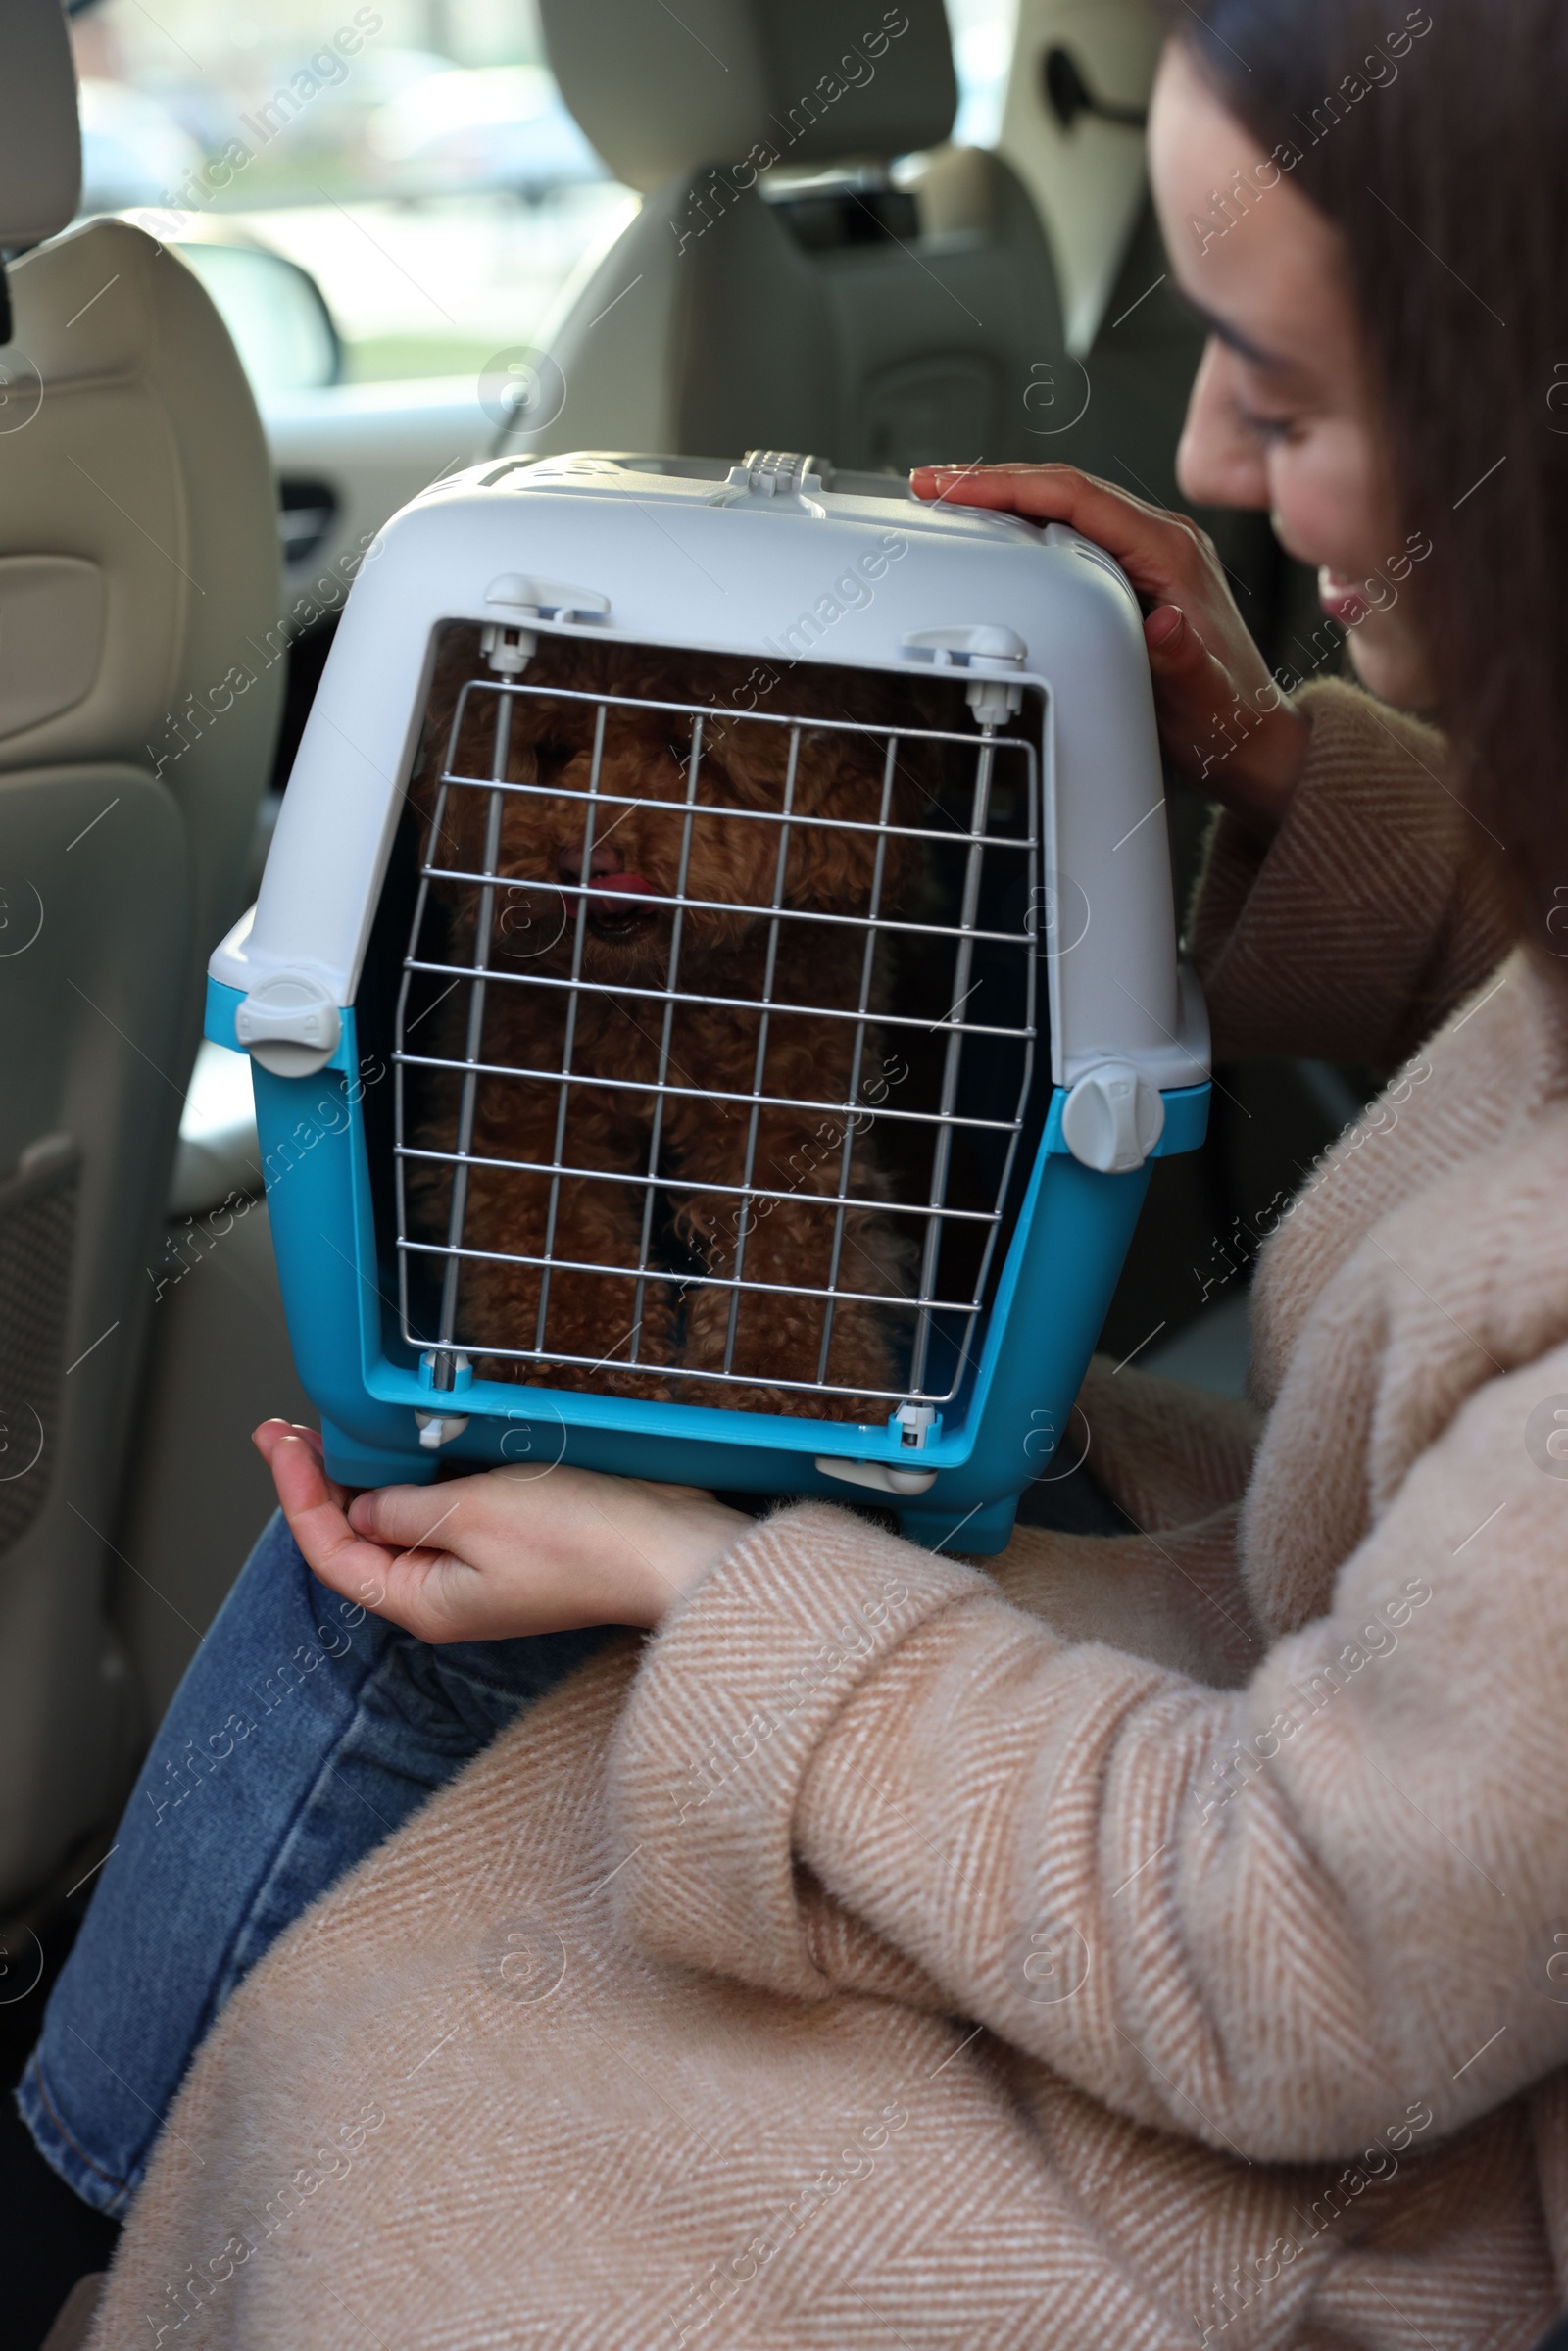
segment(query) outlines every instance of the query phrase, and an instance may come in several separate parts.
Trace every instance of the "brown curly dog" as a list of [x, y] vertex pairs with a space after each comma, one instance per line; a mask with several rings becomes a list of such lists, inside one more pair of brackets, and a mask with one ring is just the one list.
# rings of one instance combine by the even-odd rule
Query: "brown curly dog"
[[[487, 1065], [470, 1089], [463, 1248], [491, 1253], [461, 1260], [454, 1340], [468, 1350], [538, 1349], [543, 1360], [487, 1359], [490, 1374], [540, 1384], [881, 1422], [899, 1379], [901, 1318], [872, 1300], [909, 1294], [911, 1251], [874, 1202], [888, 1196], [873, 1153], [871, 1110], [905, 1070], [873, 1030], [833, 1014], [879, 1006], [886, 952], [863, 918], [894, 913], [918, 865], [917, 845], [878, 826], [920, 824], [929, 795], [910, 745], [890, 761], [887, 736], [776, 724], [747, 709], [891, 728], [902, 709], [893, 682], [819, 666], [760, 675], [747, 662], [543, 635], [514, 692], [493, 690], [474, 627], [443, 632], [411, 800], [426, 833], [425, 862], [450, 874], [499, 873], [511, 887], [433, 881], [419, 956], [467, 967], [486, 919], [490, 973], [476, 1031], [469, 986], [431, 981], [427, 1015], [411, 1013], [410, 1053]], [[409, 1067], [415, 1152], [463, 1149], [464, 1079]], [[410, 1236], [445, 1244], [454, 1202], [451, 1160], [409, 1159]], [[531, 787], [500, 795], [440, 779], [448, 774]], [[820, 1380], [845, 1393], [825, 1397], [801, 1393]]]

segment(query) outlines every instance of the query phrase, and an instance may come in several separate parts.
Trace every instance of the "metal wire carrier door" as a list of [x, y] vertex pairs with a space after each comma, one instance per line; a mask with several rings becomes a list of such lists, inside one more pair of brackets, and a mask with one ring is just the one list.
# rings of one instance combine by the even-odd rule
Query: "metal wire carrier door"
[[1035, 747], [1018, 735], [811, 714], [795, 671], [776, 712], [477, 675], [463, 684], [430, 799], [394, 1023], [396, 1234], [402, 1334], [446, 1392], [472, 1366], [501, 1379], [841, 1419], [929, 1418], [962, 1388], [1014, 1194], [1035, 1070], [1041, 785]]

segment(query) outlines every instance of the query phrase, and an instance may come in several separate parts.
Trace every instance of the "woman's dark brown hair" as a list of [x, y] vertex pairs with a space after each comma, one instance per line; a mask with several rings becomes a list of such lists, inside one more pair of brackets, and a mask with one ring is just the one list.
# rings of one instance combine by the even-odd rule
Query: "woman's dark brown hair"
[[1287, 167], [1298, 188], [1346, 236], [1358, 313], [1384, 382], [1396, 494], [1409, 529], [1430, 535], [1434, 551], [1409, 584], [1440, 697], [1438, 713], [1464, 759], [1469, 806], [1503, 848], [1533, 943], [1568, 956], [1568, 9], [1563, 0], [1430, 0], [1406, 11], [1405, 0], [1182, 0], [1172, 25], [1230, 113]]

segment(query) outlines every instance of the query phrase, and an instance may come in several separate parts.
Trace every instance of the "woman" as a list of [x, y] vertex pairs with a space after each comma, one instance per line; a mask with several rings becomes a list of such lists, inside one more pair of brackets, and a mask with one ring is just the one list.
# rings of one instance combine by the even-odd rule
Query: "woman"
[[1369, 687], [1443, 716], [1449, 742], [1349, 687], [1270, 680], [1202, 540], [1185, 524], [1058, 468], [933, 472], [916, 489], [1078, 523], [1117, 554], [1142, 594], [1168, 755], [1224, 802], [1192, 931], [1223, 1047], [1412, 1062], [1311, 1178], [1262, 1257], [1251, 1376], [1262, 1424], [1124, 1372], [1085, 1389], [1100, 1479], [1145, 1534], [1094, 1543], [1026, 1531], [986, 1574], [810, 1504], [754, 1526], [703, 1495], [571, 1473], [343, 1496], [300, 1432], [260, 1431], [299, 1551], [329, 1590], [436, 1644], [621, 1623], [658, 1632], [593, 1658], [301, 1924], [235, 1993], [181, 2094], [137, 2202], [94, 2340], [209, 2342], [961, 2343], [1528, 2346], [1561, 2301], [1568, 2249], [1568, 1748], [1561, 1698], [1568, 1654], [1568, 974], [1556, 959], [1568, 873], [1559, 352], [1568, 370], [1568, 24], [1546, 0], [1440, 0], [1392, 28], [1358, 0], [1188, 0], [1158, 73], [1150, 146], [1172, 269], [1212, 328], [1181, 453], [1188, 495], [1270, 508], [1284, 545], [1312, 563]]

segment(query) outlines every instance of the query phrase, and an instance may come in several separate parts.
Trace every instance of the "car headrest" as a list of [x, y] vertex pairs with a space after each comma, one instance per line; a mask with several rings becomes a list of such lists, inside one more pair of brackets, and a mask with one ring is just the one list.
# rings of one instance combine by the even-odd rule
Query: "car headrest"
[[0, 9], [0, 249], [31, 246], [63, 229], [74, 219], [79, 201], [81, 165], [75, 72], [61, 0], [5, 0]]
[[822, 166], [852, 160], [882, 160], [940, 144], [951, 133], [957, 94], [944, 0], [867, 0], [852, 10], [841, 0], [681, 0], [678, 13], [652, 0], [541, 0], [541, 22], [549, 58], [567, 106], [612, 173], [645, 192], [681, 173], [705, 167]]

